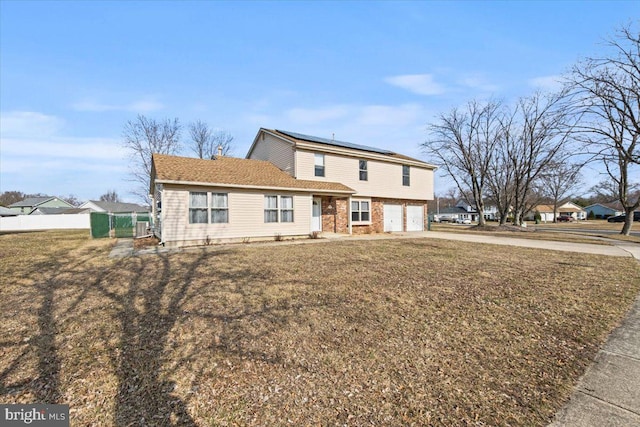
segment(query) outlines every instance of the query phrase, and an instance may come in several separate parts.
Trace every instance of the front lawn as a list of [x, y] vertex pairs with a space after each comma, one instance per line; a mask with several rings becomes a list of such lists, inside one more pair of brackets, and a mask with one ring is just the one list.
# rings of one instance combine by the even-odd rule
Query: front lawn
[[434, 240], [330, 241], [307, 245], [240, 245], [112, 260], [108, 258], [110, 240], [87, 240], [85, 233], [48, 232], [0, 236], [0, 272], [2, 291], [0, 302], [0, 402], [57, 402], [71, 405], [71, 425], [547, 425], [572, 392], [572, 387], [640, 290], [640, 265], [632, 259], [563, 253], [559, 258], [545, 251]]

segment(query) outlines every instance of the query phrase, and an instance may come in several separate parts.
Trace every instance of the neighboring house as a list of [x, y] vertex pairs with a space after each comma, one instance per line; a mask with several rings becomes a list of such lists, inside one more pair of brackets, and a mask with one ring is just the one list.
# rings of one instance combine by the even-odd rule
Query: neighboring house
[[[473, 222], [477, 222], [479, 214], [478, 213], [475, 206], [470, 204], [464, 200], [459, 200], [455, 206], [464, 210], [457, 218], [464, 219], [468, 219]], [[485, 220], [494, 221], [498, 220], [499, 218], [497, 207], [493, 205], [485, 205], [484, 212], [484, 216]]]
[[47, 215], [60, 214], [67, 213], [70, 209], [74, 209], [76, 208], [58, 207], [35, 207], [37, 208], [33, 209], [29, 215]]
[[0, 217], [7, 217], [16, 216], [19, 214], [18, 213], [11, 209], [1, 206], [0, 207]]
[[625, 210], [620, 210], [620, 207], [613, 204], [603, 204], [598, 203], [587, 206], [584, 209], [589, 217], [593, 211], [593, 217], [596, 219], [605, 219], [609, 217], [623, 214]]
[[[586, 220], [587, 216], [586, 210], [572, 202], [567, 202], [558, 206], [557, 211], [558, 216], [567, 216], [571, 217], [575, 220]], [[555, 217], [553, 205], [536, 205], [525, 217], [526, 220], [534, 220], [536, 211], [540, 214], [541, 222], [553, 222]]]
[[222, 157], [206, 160], [154, 154], [153, 159], [150, 190], [154, 200], [153, 206], [156, 230], [166, 245], [199, 244], [226, 240], [256, 238], [272, 238], [276, 236], [306, 236], [312, 232], [359, 233], [424, 230], [427, 216], [427, 200], [433, 199], [433, 174], [435, 167], [427, 163], [386, 150], [289, 132], [261, 128], [258, 133], [245, 159]]
[[42, 197], [31, 197], [9, 205], [9, 208], [18, 214], [23, 215], [28, 215], [37, 208], [73, 208], [74, 206], [63, 200], [57, 197], [46, 196]]
[[78, 208], [83, 209], [88, 209], [92, 212], [122, 213], [136, 212], [141, 213], [145, 213], [149, 212], [149, 208], [137, 204], [131, 203], [118, 202], [96, 201], [90, 200], [80, 205]]

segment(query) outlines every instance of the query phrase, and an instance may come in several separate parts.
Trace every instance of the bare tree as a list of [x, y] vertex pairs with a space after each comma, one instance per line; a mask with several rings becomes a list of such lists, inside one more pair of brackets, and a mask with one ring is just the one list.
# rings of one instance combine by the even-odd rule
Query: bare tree
[[478, 225], [485, 226], [484, 207], [484, 199], [488, 177], [495, 152], [495, 148], [500, 138], [500, 126], [501, 102], [493, 101], [482, 103], [474, 100], [468, 103], [464, 112], [454, 108], [447, 114], [440, 115], [437, 123], [429, 125], [430, 137], [422, 146], [427, 153], [435, 157], [442, 168], [453, 180], [460, 191], [470, 204], [474, 204], [479, 218]]
[[627, 216], [620, 234], [626, 235], [630, 233], [633, 220], [632, 212], [640, 207], [640, 199], [630, 193], [633, 173], [640, 163], [640, 32], [629, 25], [619, 30], [615, 38], [607, 42], [613, 53], [602, 58], [587, 58], [573, 67], [569, 82], [577, 103], [584, 116], [579, 128], [579, 138], [585, 143], [587, 150], [595, 160], [602, 163], [607, 173], [616, 186], [617, 197]]
[[552, 202], [554, 217], [554, 223], [557, 223], [557, 213], [560, 202], [572, 196], [574, 191], [581, 185], [581, 176], [580, 171], [584, 165], [577, 163], [569, 163], [566, 157], [563, 158], [550, 162], [540, 175], [540, 180], [539, 185], [541, 193], [549, 198]]
[[14, 203], [24, 200], [28, 196], [24, 193], [19, 191], [6, 191], [0, 194], [0, 206], [8, 206]]
[[206, 123], [199, 120], [189, 124], [189, 132], [191, 139], [191, 148], [196, 155], [202, 159], [212, 159], [217, 156], [220, 148], [222, 155], [228, 155], [232, 153], [233, 149], [232, 143], [234, 138], [227, 132], [223, 130], [217, 130], [213, 129]]
[[557, 154], [570, 142], [571, 123], [576, 118], [566, 103], [566, 92], [544, 95], [538, 92], [529, 97], [524, 97], [520, 99], [510, 118], [503, 122], [502, 141], [503, 157], [510, 165], [512, 182], [503, 184], [509, 186], [512, 192], [511, 200], [514, 224], [521, 225], [524, 216], [536, 202], [533, 197], [532, 190], [537, 179], [547, 166], [557, 158]]
[[139, 114], [136, 119], [125, 124], [123, 133], [124, 147], [128, 149], [131, 161], [131, 180], [138, 185], [132, 193], [148, 204], [150, 203], [149, 194], [149, 185], [151, 170], [152, 153], [175, 154], [180, 150], [180, 141], [181, 126], [177, 118], [160, 121], [143, 116]]
[[99, 199], [100, 201], [113, 202], [120, 202], [121, 200], [119, 196], [116, 191], [117, 190], [110, 190], [105, 193], [105, 194], [101, 195]]

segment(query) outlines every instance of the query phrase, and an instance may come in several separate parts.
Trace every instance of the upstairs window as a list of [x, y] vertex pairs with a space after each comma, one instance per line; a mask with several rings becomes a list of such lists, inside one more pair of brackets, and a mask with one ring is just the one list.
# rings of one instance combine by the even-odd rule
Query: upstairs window
[[208, 223], [207, 195], [207, 192], [189, 192], [189, 223], [193, 224], [202, 223]]
[[365, 160], [359, 160], [359, 177], [360, 181], [367, 181], [368, 179], [368, 162]]
[[315, 154], [314, 157], [314, 163], [315, 167], [314, 170], [315, 176], [320, 177], [324, 177], [325, 175], [325, 163], [324, 154]]
[[366, 222], [370, 221], [370, 201], [351, 201], [351, 216], [352, 222]]
[[403, 186], [410, 186], [410, 167], [407, 165], [403, 165], [402, 168], [402, 182]]

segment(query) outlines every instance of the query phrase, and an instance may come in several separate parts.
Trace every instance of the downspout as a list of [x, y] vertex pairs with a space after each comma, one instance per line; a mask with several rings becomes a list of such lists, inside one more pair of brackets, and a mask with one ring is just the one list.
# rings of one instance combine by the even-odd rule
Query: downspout
[[352, 224], [351, 205], [351, 195], [349, 195], [348, 202], [347, 214], [348, 226], [348, 231], [349, 235], [352, 235]]

